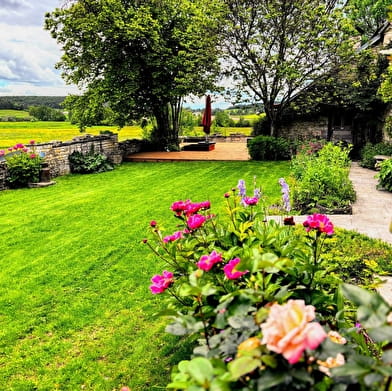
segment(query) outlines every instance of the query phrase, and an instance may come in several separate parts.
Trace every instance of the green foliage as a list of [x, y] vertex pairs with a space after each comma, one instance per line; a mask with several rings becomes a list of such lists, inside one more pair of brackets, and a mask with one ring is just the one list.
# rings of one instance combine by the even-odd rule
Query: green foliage
[[91, 149], [90, 151], [85, 153], [78, 151], [72, 152], [69, 156], [69, 161], [72, 174], [73, 173], [86, 174], [103, 172], [113, 170], [114, 166], [113, 165], [106, 156]]
[[392, 156], [392, 144], [383, 142], [384, 143], [379, 143], [375, 144], [367, 143], [363, 148], [360, 153], [361, 157], [360, 164], [363, 167], [371, 169], [375, 169], [376, 162], [373, 156], [380, 155]]
[[392, 137], [392, 116], [388, 116], [385, 120], [384, 126], [384, 130], [391, 139]]
[[62, 108], [62, 103], [66, 96], [0, 96], [0, 109], [26, 110], [31, 106], [45, 106], [53, 108], [58, 109]]
[[381, 96], [384, 102], [388, 103], [392, 102], [392, 67], [390, 64], [387, 71], [383, 76], [382, 82], [379, 89], [379, 93]]
[[345, 10], [355, 27], [361, 34], [363, 41], [368, 41], [371, 36], [380, 28], [387, 18], [388, 8], [390, 5], [390, 0], [349, 0], [347, 3], [348, 5]]
[[43, 159], [32, 150], [22, 144], [16, 144], [14, 147], [12, 152], [5, 154], [5, 158], [7, 167], [7, 174], [6, 183], [12, 188], [19, 188], [26, 187], [30, 183], [38, 182], [41, 166]]
[[226, 111], [222, 110], [216, 110], [215, 112], [214, 121], [216, 126], [223, 127], [231, 127], [236, 126], [234, 121]]
[[227, 72], [235, 81], [235, 92], [239, 101], [246, 94], [254, 101], [262, 103], [270, 125], [270, 135], [277, 137], [279, 124], [282, 118], [283, 111], [287, 108], [293, 95], [309, 85], [309, 80], [315, 80], [338, 68], [340, 64], [348, 62], [352, 52], [352, 43], [349, 38], [353, 32], [340, 11], [329, 9], [324, 2], [312, 0], [276, 0], [265, 2], [254, 0], [245, 1], [225, 0], [228, 10], [223, 31], [224, 37], [222, 41], [228, 56], [231, 57], [231, 64]]
[[258, 136], [248, 141], [248, 148], [250, 156], [254, 160], [289, 160], [291, 157], [292, 144], [289, 141], [283, 138], [278, 138], [270, 136]]
[[253, 127], [252, 134], [253, 136], [264, 135], [268, 135], [269, 133], [270, 126], [268, 122], [267, 118], [264, 114], [263, 116], [259, 116], [256, 120], [253, 121], [252, 129]]
[[388, 159], [380, 163], [380, 171], [377, 176], [379, 180], [378, 186], [391, 192], [392, 192], [392, 159]]
[[[239, 182], [237, 188], [226, 194], [226, 215], [211, 214], [209, 202], [176, 201], [171, 207], [179, 224], [174, 235], [165, 236], [163, 227], [154, 219], [150, 224], [150, 238], [143, 241], [165, 264], [165, 272], [152, 278], [151, 293], [165, 294], [167, 310], [162, 312], [171, 322], [165, 330], [169, 333], [198, 339], [191, 358], [180, 362], [173, 368], [171, 381], [166, 388], [178, 390], [201, 390], [286, 391], [289, 384], [295, 384], [295, 390], [336, 390], [347, 391], [357, 389], [377, 391], [387, 382], [390, 375], [390, 353], [382, 348], [392, 341], [392, 328], [389, 317], [392, 307], [379, 295], [341, 281], [346, 272], [339, 269], [339, 261], [324, 251], [334, 247], [340, 239], [333, 239], [333, 225], [327, 216], [318, 214], [308, 217], [301, 228], [278, 224], [265, 216], [265, 206], [261, 199], [248, 205], [244, 180]], [[299, 355], [291, 356], [302, 340], [306, 340], [307, 327], [317, 329], [311, 336], [312, 346], [303, 347]], [[294, 303], [307, 304], [308, 317], [305, 321], [305, 310], [299, 310]], [[201, 222], [196, 227], [191, 223], [196, 216]], [[360, 283], [372, 281], [368, 274]], [[235, 259], [237, 266], [233, 269], [228, 268]], [[316, 311], [316, 322], [309, 322], [315, 319], [312, 311]], [[287, 314], [283, 308], [291, 308]], [[318, 340], [318, 332], [324, 335]]]
[[29, 109], [29, 115], [30, 115], [41, 121], [65, 121], [66, 119], [65, 115], [60, 111], [61, 110], [51, 108], [46, 106], [30, 106]]
[[[113, 111], [115, 123], [120, 126], [142, 117], [155, 117], [162, 145], [178, 144], [178, 137], [181, 109], [183, 98], [191, 94], [202, 95], [208, 90], [216, 91], [215, 85], [220, 65], [218, 59], [219, 50], [217, 33], [220, 26], [222, 2], [215, 0], [187, 0], [179, 2], [175, 0], [131, 2], [124, 0], [106, 0], [98, 2], [94, 0], [88, 0], [81, 2], [71, 2], [68, 7], [59, 8], [46, 16], [45, 27], [63, 48], [64, 54], [58, 66], [64, 71], [64, 76], [67, 81], [84, 87], [86, 99], [82, 99], [75, 105], [83, 105], [86, 110], [84, 123], [91, 121], [99, 111], [99, 107], [108, 106]], [[91, 114], [93, 118], [87, 118]]]
[[316, 211], [318, 210], [327, 213], [336, 213], [336, 211], [343, 213], [349, 212], [351, 203], [355, 200], [355, 194], [352, 183], [349, 179], [349, 166], [350, 162], [349, 155], [351, 148], [338, 146], [331, 143], [327, 143], [320, 149], [314, 147], [314, 142], [308, 145], [303, 147], [292, 162], [294, 183], [292, 189], [293, 189], [294, 207], [302, 212]]

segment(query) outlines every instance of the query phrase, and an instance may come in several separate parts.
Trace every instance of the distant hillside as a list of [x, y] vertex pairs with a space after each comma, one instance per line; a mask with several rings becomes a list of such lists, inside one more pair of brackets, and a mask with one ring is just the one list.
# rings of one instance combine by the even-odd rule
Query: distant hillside
[[65, 96], [0, 96], [0, 109], [27, 110], [31, 106], [45, 106], [58, 109], [62, 108], [61, 105], [65, 98]]

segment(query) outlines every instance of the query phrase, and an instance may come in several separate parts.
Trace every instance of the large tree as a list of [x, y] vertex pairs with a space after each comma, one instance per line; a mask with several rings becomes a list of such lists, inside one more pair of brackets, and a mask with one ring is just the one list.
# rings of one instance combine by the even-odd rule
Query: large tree
[[154, 116], [156, 120], [157, 130], [162, 147], [177, 143], [181, 109], [183, 98], [190, 94], [201, 95], [214, 88], [219, 70], [217, 30], [218, 32], [221, 4], [218, 0], [112, 0], [75, 0], [66, 2], [63, 7], [46, 15], [45, 26], [62, 47], [64, 53], [57, 67], [63, 71], [63, 76], [67, 82], [76, 84], [85, 92], [82, 98], [68, 100], [74, 103], [79, 111], [84, 105], [89, 115], [80, 117], [88, 124], [95, 115], [102, 113], [100, 106], [105, 105], [110, 107], [116, 115], [116, 123], [122, 127], [127, 121], [145, 116]]
[[227, 23], [224, 30], [225, 36], [224, 42], [229, 64], [228, 69], [242, 95], [246, 94], [253, 100], [262, 102], [271, 128], [270, 134], [274, 136], [278, 135], [280, 118], [295, 94], [305, 89], [308, 85], [332, 71], [336, 71], [347, 58], [348, 52], [353, 43], [349, 41], [348, 27], [345, 23], [340, 10], [334, 6], [336, 2], [316, 0], [225, 0], [227, 7]]

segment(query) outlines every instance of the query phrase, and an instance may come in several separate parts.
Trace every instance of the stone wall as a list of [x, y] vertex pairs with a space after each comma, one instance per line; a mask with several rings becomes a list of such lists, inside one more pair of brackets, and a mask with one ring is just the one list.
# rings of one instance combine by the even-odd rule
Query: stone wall
[[[280, 132], [282, 137], [286, 137], [292, 140], [297, 140], [301, 141], [313, 139], [327, 139], [328, 133], [328, 119], [325, 117], [321, 117], [316, 120], [312, 121], [295, 121], [287, 125], [282, 127]], [[345, 127], [336, 127], [333, 129], [331, 141], [334, 142], [343, 141], [352, 144], [353, 142], [352, 131], [350, 125]]]
[[[115, 164], [121, 164], [125, 155], [133, 148], [129, 147], [120, 147], [124, 144], [127, 145], [127, 142], [119, 143], [117, 134], [109, 135], [101, 135], [95, 136], [86, 134], [81, 136], [76, 137], [69, 141], [64, 142], [60, 141], [53, 141], [46, 143], [37, 144], [33, 147], [35, 153], [43, 155], [50, 171], [50, 177], [52, 178], [70, 173], [70, 167], [68, 157], [72, 152], [77, 151], [85, 153], [93, 150], [106, 156]], [[6, 190], [6, 183], [7, 169], [4, 161], [0, 161], [0, 190]]]
[[5, 162], [0, 162], [0, 191], [7, 189], [6, 183], [7, 169]]
[[98, 153], [101, 153], [108, 157], [114, 164], [120, 164], [122, 161], [122, 155], [119, 148], [118, 137], [116, 134], [112, 135], [104, 135], [94, 136], [86, 134], [86, 135], [76, 137], [69, 141], [64, 142], [60, 141], [52, 141], [47, 143], [37, 144], [35, 147], [35, 152], [44, 155], [44, 159], [50, 170], [50, 175], [52, 178], [58, 176], [68, 174], [70, 173], [70, 167], [68, 157], [72, 152], [76, 151], [86, 153], [92, 150]]
[[327, 118], [321, 117], [317, 120], [313, 121], [294, 121], [288, 125], [284, 126], [280, 129], [280, 134], [282, 137], [286, 137], [293, 140], [304, 140], [315, 139], [326, 138], [327, 134], [328, 124]]

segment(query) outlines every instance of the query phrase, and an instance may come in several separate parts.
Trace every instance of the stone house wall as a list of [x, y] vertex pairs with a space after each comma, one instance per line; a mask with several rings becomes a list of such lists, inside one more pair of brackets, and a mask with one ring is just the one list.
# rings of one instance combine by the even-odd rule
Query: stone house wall
[[326, 118], [322, 117], [315, 121], [294, 121], [287, 125], [281, 127], [280, 132], [280, 136], [294, 140], [304, 140], [325, 138], [327, 134], [327, 127], [328, 123]]

